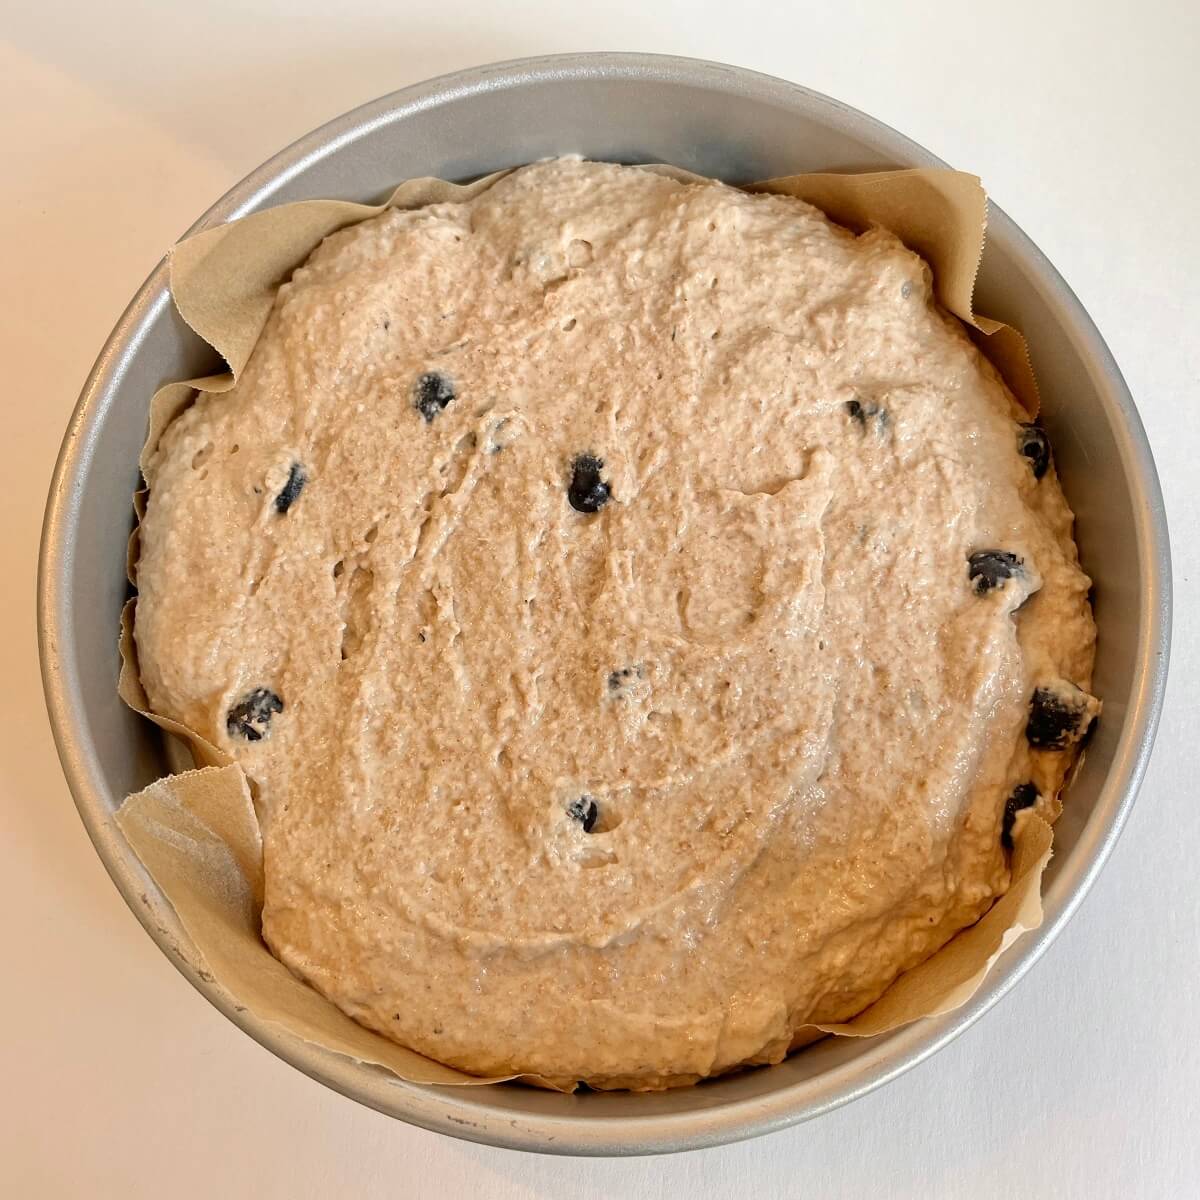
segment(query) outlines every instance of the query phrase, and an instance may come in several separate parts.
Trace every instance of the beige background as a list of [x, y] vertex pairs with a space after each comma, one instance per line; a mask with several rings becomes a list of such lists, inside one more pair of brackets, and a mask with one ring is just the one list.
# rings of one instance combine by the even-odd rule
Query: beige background
[[[0, 1193], [24, 1197], [256, 1196], [686, 1197], [765, 1196], [1179, 1197], [1200, 1194], [1200, 1044], [1195, 1036], [1200, 955], [1200, 754], [1197, 750], [1200, 606], [1191, 602], [1198, 569], [1200, 421], [1200, 254], [1198, 133], [1200, 16], [1192, 0], [1020, 0], [984, 21], [976, 4], [867, 2], [806, 5], [614, 2], [578, 9], [541, 0], [372, 2], [111, 0], [105, 4], [0, 0], [0, 342], [8, 427], [0, 442], [0, 551], [12, 570], [0, 612], [9, 633], [0, 692], [0, 1063]], [[1106, 334], [1138, 400], [1158, 458], [1174, 534], [1178, 611], [1168, 711], [1141, 801], [1109, 867], [1059, 943], [1010, 997], [940, 1056], [877, 1094], [812, 1124], [745, 1145], [665, 1159], [604, 1162], [546, 1159], [471, 1146], [400, 1125], [327, 1092], [257, 1047], [189, 989], [129, 915], [92, 852], [62, 782], [41, 707], [33, 627], [33, 571], [43, 496], [60, 435], [92, 359], [123, 306], [164, 249], [217, 195], [287, 141], [362, 100], [449, 69], [522, 54], [634, 47], [721, 59], [796, 79], [882, 117], [954, 163], [982, 173], [992, 193], [1058, 265]], [[1015, 1070], [1010, 1049], [1020, 1039], [1028, 1049]]]

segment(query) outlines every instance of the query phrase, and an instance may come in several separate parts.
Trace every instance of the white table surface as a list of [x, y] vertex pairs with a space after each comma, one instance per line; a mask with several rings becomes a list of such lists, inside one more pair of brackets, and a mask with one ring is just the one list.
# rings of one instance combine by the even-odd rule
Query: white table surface
[[[1200, 526], [1200, 136], [1200, 11], [1193, 0], [1019, 0], [1009, 4], [869, 2], [607, 3], [258, 0], [0, 0], [0, 375], [7, 427], [0, 441], [0, 557], [11, 565], [0, 608], [5, 627], [0, 714], [0, 1192], [13, 1197], [259, 1196], [686, 1197], [749, 1196], [1183, 1197], [1200, 1195], [1200, 1010], [1199, 738], [1200, 606], [1194, 602]], [[342, 1099], [271, 1056], [208, 1006], [174, 970], [126, 909], [93, 852], [63, 782], [43, 714], [34, 638], [33, 571], [45, 488], [62, 431], [93, 358], [122, 308], [167, 246], [218, 195], [286, 142], [362, 101], [437, 73], [482, 62], [551, 51], [618, 48], [662, 51], [729, 61], [799, 81], [879, 116], [949, 160], [981, 174], [993, 195], [1061, 269], [1105, 334], [1136, 396], [1158, 459], [1174, 535], [1177, 611], [1168, 707], [1141, 799], [1108, 868], [1060, 940], [1010, 997], [937, 1057], [881, 1091], [816, 1122], [742, 1145], [666, 1158], [611, 1161], [547, 1158], [480, 1147], [408, 1127]]]

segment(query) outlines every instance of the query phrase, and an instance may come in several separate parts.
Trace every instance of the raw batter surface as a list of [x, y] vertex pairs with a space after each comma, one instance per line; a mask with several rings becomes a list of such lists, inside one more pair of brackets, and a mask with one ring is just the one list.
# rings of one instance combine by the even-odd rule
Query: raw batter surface
[[1089, 695], [1095, 631], [1064, 502], [1045, 443], [960, 327], [933, 302], [927, 266], [886, 232], [855, 237], [799, 201], [679, 182], [639, 169], [563, 160], [518, 170], [470, 202], [388, 213], [330, 237], [281, 290], [264, 334], [234, 391], [202, 397], [167, 429], [146, 471], [152, 495], [141, 533], [136, 639], [150, 703], [233, 753], [252, 779], [265, 838], [264, 938], [285, 963], [358, 1020], [429, 1056], [477, 1073], [529, 1072], [602, 1086], [662, 1087], [785, 1055], [800, 1024], [849, 1018], [986, 909], [1008, 884], [1006, 842], [1020, 807], [1055, 817], [1063, 775], [1099, 706]]

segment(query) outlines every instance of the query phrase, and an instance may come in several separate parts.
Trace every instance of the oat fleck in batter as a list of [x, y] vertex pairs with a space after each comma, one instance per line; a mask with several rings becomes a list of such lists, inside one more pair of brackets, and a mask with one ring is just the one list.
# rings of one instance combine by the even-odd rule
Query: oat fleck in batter
[[885, 231], [854, 237], [800, 201], [678, 182], [638, 169], [563, 160], [518, 170], [470, 202], [386, 213], [328, 238], [286, 285], [236, 389], [202, 397], [167, 429], [147, 469], [152, 499], [142, 528], [136, 639], [151, 705], [230, 750], [252, 778], [265, 835], [264, 938], [285, 963], [359, 1021], [427, 1055], [473, 1072], [530, 1072], [607, 1087], [661, 1088], [786, 1054], [799, 1024], [849, 1018], [984, 911], [1009, 883], [1006, 846], [1023, 807], [1056, 817], [1062, 778], [1099, 706], [1089, 694], [1095, 632], [1065, 504], [1045, 443], [958, 325], [932, 301], [928, 268]]

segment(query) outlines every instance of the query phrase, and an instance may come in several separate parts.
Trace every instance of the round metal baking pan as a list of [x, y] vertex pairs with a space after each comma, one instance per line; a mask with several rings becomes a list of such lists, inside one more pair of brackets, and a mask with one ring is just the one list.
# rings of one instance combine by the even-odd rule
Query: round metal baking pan
[[[1129, 812], [1152, 745], [1166, 679], [1170, 619], [1169, 540], [1157, 477], [1141, 422], [1113, 358], [1081, 305], [1044, 256], [995, 205], [977, 294], [980, 310], [1015, 324], [1026, 332], [1044, 395], [1044, 415], [1066, 492], [1078, 516], [1078, 541], [1085, 567], [1094, 578], [1100, 636], [1094, 685], [1106, 709], [1056, 831], [1056, 854], [1045, 880], [1045, 923], [1005, 954], [968, 1005], [874, 1039], [827, 1039], [774, 1066], [667, 1093], [561, 1095], [515, 1086], [440, 1088], [403, 1083], [377, 1068], [357, 1064], [259, 1023], [197, 967], [188, 937], [111, 819], [122, 798], [167, 771], [158, 731], [122, 706], [116, 696], [118, 615], [126, 595], [125, 548], [149, 397], [162, 382], [207, 373], [216, 360], [179, 318], [169, 301], [166, 264], [161, 262], [123, 314], [88, 379], [65, 436], [49, 495], [39, 570], [39, 637], [48, 710], [65, 774], [95, 847], [119, 889], [150, 935], [198, 990], [253, 1038], [315, 1079], [369, 1106], [429, 1129], [507, 1147], [572, 1154], [622, 1155], [690, 1149], [757, 1135], [817, 1116], [879, 1086], [922, 1061], [977, 1019], [1017, 982], [1061, 930], [1103, 865]], [[220, 199], [193, 227], [196, 231], [281, 202], [320, 197], [378, 200], [397, 179], [429, 174], [458, 180], [567, 151], [624, 162], [665, 161], [736, 183], [801, 171], [943, 165], [933, 155], [884, 125], [825, 96], [749, 71], [701, 61], [637, 54], [585, 54], [523, 60], [465, 71], [397, 92], [327, 124], [274, 157]]]

